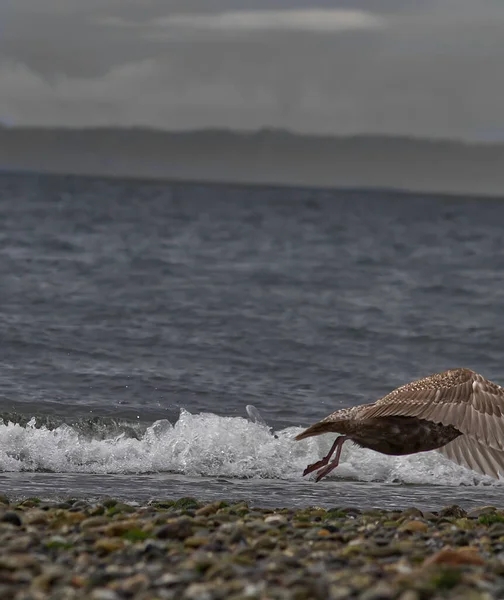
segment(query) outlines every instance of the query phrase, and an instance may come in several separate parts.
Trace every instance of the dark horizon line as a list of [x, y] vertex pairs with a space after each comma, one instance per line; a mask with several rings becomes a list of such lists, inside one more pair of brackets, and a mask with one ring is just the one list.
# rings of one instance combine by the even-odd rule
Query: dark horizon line
[[16, 177], [71, 178], [101, 181], [125, 181], [151, 185], [161, 185], [165, 184], [180, 186], [207, 186], [237, 188], [257, 188], [262, 189], [315, 191], [325, 193], [338, 193], [357, 194], [405, 196], [421, 198], [428, 196], [465, 201], [479, 200], [490, 201], [504, 201], [504, 193], [499, 195], [462, 192], [418, 190], [391, 186], [382, 186], [370, 187], [355, 185], [326, 185], [316, 186], [308, 184], [277, 183], [261, 182], [255, 181], [249, 182], [203, 179], [196, 179], [128, 174], [110, 174], [46, 171], [29, 168], [30, 169], [5, 169], [0, 166], [0, 177]]

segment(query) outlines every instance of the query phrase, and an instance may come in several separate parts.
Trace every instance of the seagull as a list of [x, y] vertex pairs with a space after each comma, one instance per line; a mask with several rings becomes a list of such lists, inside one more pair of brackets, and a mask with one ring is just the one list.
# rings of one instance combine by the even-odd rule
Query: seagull
[[[399, 387], [375, 402], [336, 411], [296, 436], [296, 441], [330, 432], [339, 434], [327, 455], [304, 470], [303, 476], [316, 471], [316, 482], [320, 481], [338, 466], [343, 445], [346, 440], [350, 440], [359, 446], [385, 454], [398, 456], [436, 450], [454, 462], [482, 474], [499, 479], [499, 473], [504, 474], [504, 389], [481, 375], [467, 368], [457, 368], [434, 374]], [[329, 462], [335, 452], [335, 458]]]

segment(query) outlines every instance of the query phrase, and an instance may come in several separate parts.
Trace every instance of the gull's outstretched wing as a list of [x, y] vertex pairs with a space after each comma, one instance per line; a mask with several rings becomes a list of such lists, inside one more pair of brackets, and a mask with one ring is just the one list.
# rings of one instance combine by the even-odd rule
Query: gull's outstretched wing
[[500, 451], [504, 450], [504, 389], [480, 375], [468, 369], [455, 369], [418, 380], [398, 388], [371, 405], [367, 405], [360, 410], [357, 418], [362, 419], [391, 416], [408, 416], [428, 420], [448, 426], [452, 426], [481, 444]]

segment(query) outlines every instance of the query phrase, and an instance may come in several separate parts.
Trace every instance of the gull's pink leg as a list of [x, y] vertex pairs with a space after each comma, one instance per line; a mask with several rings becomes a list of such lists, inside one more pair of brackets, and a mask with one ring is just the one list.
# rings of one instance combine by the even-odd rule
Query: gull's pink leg
[[334, 469], [338, 466], [342, 449], [343, 443], [349, 438], [346, 436], [341, 436], [336, 440], [340, 442], [338, 446], [336, 455], [334, 460], [325, 468], [320, 471], [317, 475], [315, 481], [317, 482], [330, 473]]
[[327, 455], [316, 463], [307, 466], [303, 473], [303, 477], [304, 476], [323, 467], [327, 465], [334, 451], [338, 448], [337, 459], [338, 460], [341, 453], [341, 446], [346, 439], [349, 439], [345, 436], [338, 436], [332, 446]]

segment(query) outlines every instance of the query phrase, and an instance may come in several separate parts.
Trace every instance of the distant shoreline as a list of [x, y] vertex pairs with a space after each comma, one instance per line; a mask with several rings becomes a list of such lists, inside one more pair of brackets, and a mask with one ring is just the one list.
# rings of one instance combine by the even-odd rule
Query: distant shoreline
[[407, 191], [417, 193], [438, 193], [451, 195], [504, 197], [504, 143], [473, 143], [445, 140], [372, 136], [335, 137], [296, 134], [278, 130], [260, 130], [256, 132], [236, 132], [225, 130], [208, 130], [173, 132], [137, 128], [125, 129], [103, 128], [76, 129], [66, 128], [14, 128], [0, 127], [0, 172], [26, 172], [143, 179], [187, 183], [221, 183], [235, 185], [257, 185], [327, 189]]

